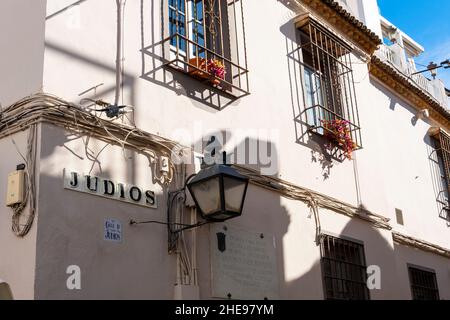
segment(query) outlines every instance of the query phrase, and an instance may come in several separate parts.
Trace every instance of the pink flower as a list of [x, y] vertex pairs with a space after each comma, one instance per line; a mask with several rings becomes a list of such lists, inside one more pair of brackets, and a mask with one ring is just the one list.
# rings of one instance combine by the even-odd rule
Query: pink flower
[[226, 73], [224, 64], [220, 61], [215, 59], [211, 59], [208, 63], [208, 72], [212, 75], [216, 77], [221, 79], [225, 79], [225, 75]]
[[350, 128], [350, 122], [343, 120], [335, 119], [337, 120], [321, 120], [323, 127], [325, 130], [325, 135], [332, 143], [326, 145], [326, 148], [332, 150], [336, 145], [342, 149], [347, 159], [352, 160], [352, 154], [356, 147], [356, 145], [352, 139]]

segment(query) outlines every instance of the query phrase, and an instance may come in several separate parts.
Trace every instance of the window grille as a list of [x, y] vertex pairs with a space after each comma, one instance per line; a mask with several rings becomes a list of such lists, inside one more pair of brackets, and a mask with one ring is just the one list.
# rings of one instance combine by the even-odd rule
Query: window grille
[[431, 138], [434, 144], [435, 152], [431, 155], [430, 160], [435, 164], [437, 173], [435, 175], [438, 177], [435, 177], [439, 191], [437, 201], [439, 208], [440, 217], [449, 221], [450, 221], [450, 204], [449, 195], [450, 191], [449, 187], [450, 167], [450, 136], [442, 130], [438, 130], [437, 134], [436, 134]]
[[355, 145], [354, 150], [362, 148], [361, 132], [353, 73], [351, 55], [352, 49], [343, 41], [310, 16], [302, 17], [296, 24], [298, 30], [299, 46], [294, 53], [299, 56], [298, 62], [301, 66], [300, 76], [303, 84], [303, 97], [305, 108], [303, 114], [303, 120], [308, 126], [310, 131], [323, 135], [330, 131], [324, 123], [337, 120], [347, 121], [352, 140]]
[[369, 290], [367, 286], [367, 268], [365, 260], [364, 246], [354, 242], [337, 238], [331, 236], [323, 235], [321, 239], [321, 257], [322, 271], [324, 282], [325, 298], [328, 300], [370, 300]]
[[439, 293], [437, 284], [436, 275], [434, 272], [427, 271], [417, 268], [413, 267], [409, 267], [409, 275], [413, 300], [439, 300]]
[[168, 0], [169, 36], [164, 42], [170, 45], [167, 64], [204, 82], [234, 96], [241, 96], [249, 93], [249, 86], [246, 49], [243, 4], [243, 0]]

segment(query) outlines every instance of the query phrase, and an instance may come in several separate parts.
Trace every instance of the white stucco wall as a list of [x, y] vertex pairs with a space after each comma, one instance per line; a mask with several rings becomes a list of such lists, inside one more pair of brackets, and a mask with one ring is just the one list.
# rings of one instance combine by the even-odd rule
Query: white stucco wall
[[26, 96], [41, 90], [42, 86], [43, 76], [44, 43], [46, 0], [3, 0], [0, 4], [0, 49], [1, 53], [0, 66], [0, 102], [4, 107]]
[[[133, 227], [129, 225], [129, 220], [144, 221], [153, 220], [166, 221], [165, 198], [159, 186], [152, 184], [152, 177], [147, 158], [128, 153], [127, 157], [133, 157], [126, 162], [121, 147], [109, 146], [100, 153], [105, 144], [93, 139], [74, 137], [63, 130], [49, 125], [43, 125], [43, 142], [39, 190], [40, 216], [37, 247], [36, 276], [36, 299], [171, 299], [173, 295], [172, 286], [176, 283], [174, 257], [167, 254], [167, 230], [165, 226], [153, 225]], [[146, 208], [118, 201], [64, 189], [63, 184], [63, 169], [83, 174], [97, 176], [110, 179], [115, 182], [139, 186], [148, 190], [154, 190], [157, 195], [158, 209]], [[121, 223], [123, 230], [121, 243], [104, 241], [104, 224], [106, 219], [115, 219]], [[68, 276], [65, 271], [72, 265], [80, 266], [81, 272], [81, 291], [67, 289], [66, 282]]]
[[379, 9], [377, 0], [339, 0], [340, 3], [344, 5], [344, 8], [348, 8], [348, 11], [354, 15], [357, 19], [361, 21], [372, 31], [382, 39], [382, 33], [381, 29], [379, 13]]
[[[158, 225], [127, 226], [129, 219], [165, 221], [165, 190], [151, 183], [151, 172], [144, 164], [146, 160], [136, 155], [136, 172], [130, 176], [120, 147], [107, 147], [94, 162], [86, 156], [84, 139], [74, 137], [64, 130], [45, 124], [42, 132], [43, 142], [41, 164], [39, 217], [36, 267], [36, 299], [171, 299], [173, 295], [173, 286], [176, 282], [176, 257], [167, 253], [167, 229]], [[274, 237], [278, 272], [279, 294], [280, 299], [324, 299], [320, 261], [320, 249], [315, 242], [315, 223], [306, 204], [298, 201], [288, 200], [273, 192], [250, 186], [242, 217], [226, 222], [225, 226]], [[367, 265], [379, 265], [382, 270], [382, 290], [371, 292], [371, 299], [394, 299], [400, 296], [407, 297], [409, 292], [408, 282], [403, 279], [401, 285], [397, 277], [397, 267], [393, 243], [389, 232], [375, 229], [365, 222], [348, 218], [327, 210], [320, 210], [321, 225], [323, 233], [357, 240], [364, 243]], [[62, 175], [64, 168], [87, 174], [93, 168], [92, 174], [113, 180], [154, 188], [158, 196], [158, 209], [145, 209], [128, 204], [64, 189]], [[210, 244], [210, 226], [198, 229], [197, 261], [200, 291], [200, 299], [212, 299]], [[103, 223], [106, 218], [115, 218], [123, 224], [123, 239], [120, 244], [103, 241]], [[71, 265], [81, 266], [81, 290], [68, 290], [66, 286], [66, 268]], [[94, 155], [98, 154], [104, 144], [92, 138], [87, 145]]]
[[[213, 132], [228, 131], [234, 135], [241, 129], [275, 129], [277, 134], [265, 139], [272, 144], [277, 158], [282, 160], [278, 165], [279, 176], [285, 179], [356, 205], [357, 195], [353, 163], [349, 161], [341, 163], [334, 162], [327, 178], [321, 164], [313, 160], [310, 149], [296, 143], [296, 125], [293, 120], [297, 110], [303, 108], [301, 101], [301, 90], [294, 90], [299, 84], [295, 77], [296, 65], [286, 57], [296, 46], [294, 40], [295, 30], [291, 20], [295, 15], [281, 4], [267, 1], [249, 2], [244, 3], [251, 95], [238, 100], [220, 112], [186, 96], [188, 91], [202, 85], [189, 78], [175, 74], [181, 81], [173, 80], [172, 73], [161, 69], [159, 61], [152, 58], [150, 54], [142, 54], [142, 49], [153, 46], [157, 57], [160, 49], [161, 31], [160, 3], [152, 1], [128, 2], [125, 11], [125, 89], [124, 104], [134, 104], [136, 125], [145, 130], [170, 137], [181, 130], [192, 136], [199, 126], [204, 137]], [[411, 124], [412, 110], [404, 101], [393, 110], [389, 109], [392, 100], [397, 101], [393, 94], [386, 90], [380, 91], [369, 76], [367, 66], [355, 57], [353, 68], [365, 149], [356, 153], [360, 175], [359, 180], [364, 203], [368, 209], [388, 216], [392, 214], [394, 203], [408, 211], [429, 212], [430, 231], [421, 230], [418, 235], [436, 240], [443, 245], [448, 244], [444, 232], [444, 239], [436, 239], [435, 225], [442, 230], [446, 229], [445, 223], [432, 215], [436, 210], [432, 195], [428, 159], [424, 139], [429, 126], [420, 120], [415, 126]], [[70, 9], [47, 21], [45, 71], [44, 90], [77, 102], [82, 98], [77, 95], [94, 86], [104, 83], [96, 92], [106, 100], [112, 101], [114, 84], [115, 42], [115, 2], [88, 1], [80, 4], [77, 10], [81, 22], [78, 28], [72, 29], [66, 24]], [[61, 8], [61, 3], [54, 1], [48, 1], [48, 14]], [[260, 13], [271, 11], [272, 15], [265, 15], [265, 24], [260, 23]], [[167, 88], [164, 84], [164, 76], [167, 83], [176, 83], [177, 90]], [[70, 32], [71, 37], [65, 37], [63, 30]], [[414, 180], [418, 175], [421, 180]], [[194, 140], [200, 138], [198, 133]]]
[[[134, 118], [138, 127], [170, 138], [181, 129], [195, 140], [214, 132], [227, 131], [235, 134], [241, 129], [276, 129], [277, 133], [265, 139], [271, 143], [277, 164], [279, 177], [358, 206], [358, 191], [365, 208], [393, 219], [394, 228], [445, 247], [450, 247], [447, 223], [438, 217], [427, 151], [428, 140], [426, 133], [431, 124], [422, 121], [412, 124], [413, 108], [380, 85], [369, 76], [366, 64], [355, 56], [353, 66], [362, 130], [364, 149], [356, 153], [356, 161], [332, 162], [329, 170], [313, 157], [312, 149], [296, 143], [296, 125], [293, 119], [302, 107], [298, 81], [295, 76], [296, 64], [286, 56], [296, 48], [295, 31], [292, 20], [296, 15], [281, 4], [270, 1], [248, 1], [244, 3], [251, 95], [242, 98], [220, 111], [188, 96], [203, 86], [193, 79], [162, 69], [158, 57], [161, 53], [161, 13], [160, 1], [145, 1], [139, 2], [128, 2], [125, 11], [125, 79], [123, 103], [135, 105]], [[67, 22], [70, 16], [70, 9], [47, 21], [44, 89], [75, 102], [81, 101], [80, 93], [101, 84], [96, 93], [105, 100], [112, 101], [114, 88], [115, 42], [116, 10], [114, 1], [88, 1], [80, 4], [73, 13], [80, 21], [75, 27]], [[356, 14], [377, 32], [378, 8], [375, 1], [371, 1], [364, 8], [358, 0], [347, 2]], [[284, 261], [288, 279], [306, 269], [306, 264], [301, 267], [299, 252], [294, 254], [295, 240], [290, 240], [284, 249], [295, 255]], [[329, 221], [328, 231], [339, 235], [345, 228], [345, 224]], [[395, 208], [403, 209], [406, 226], [401, 228], [395, 222]], [[62, 5], [59, 1], [48, 1], [48, 14], [60, 10]], [[378, 236], [385, 241], [388, 251], [393, 249], [390, 233], [382, 233]], [[299, 209], [287, 208], [289, 216]], [[285, 239], [296, 239], [294, 231]], [[249, 139], [260, 139], [250, 134]], [[311, 253], [315, 250], [303, 248]], [[355, 167], [359, 173], [355, 177]]]
[[[174, 81], [171, 72], [160, 69], [161, 63], [146, 54], [142, 55], [141, 49], [154, 45], [156, 55], [160, 49], [160, 7], [157, 1], [143, 1], [143, 8], [138, 1], [127, 3], [125, 22], [125, 90], [124, 104], [133, 104], [136, 109], [134, 116], [137, 127], [170, 138], [184, 129], [195, 141], [214, 132], [227, 131], [235, 135], [238, 130], [255, 129], [276, 130], [277, 134], [260, 139], [272, 143], [277, 159], [283, 159], [283, 163], [278, 164], [280, 176], [315, 190], [321, 191], [351, 203], [356, 203], [355, 179], [349, 178], [354, 167], [350, 161], [334, 165], [330, 179], [324, 181], [322, 165], [313, 162], [310, 149], [296, 145], [296, 125], [293, 119], [299, 107], [289, 87], [298, 85], [298, 80], [293, 79], [295, 67], [286, 55], [296, 47], [292, 41], [295, 29], [291, 21], [295, 15], [281, 4], [270, 1], [249, 2], [245, 4], [248, 57], [250, 76], [251, 95], [238, 100], [219, 112], [194, 99], [187, 97], [188, 92], [203, 86], [190, 78], [175, 74], [180, 81]], [[111, 101], [113, 96], [115, 59], [115, 25], [115, 2], [90, 1], [80, 4], [81, 29], [67, 29], [64, 14], [47, 21], [45, 72], [44, 89], [78, 103], [81, 98], [78, 94], [104, 82], [97, 92], [102, 98]], [[355, 67], [355, 79], [362, 79], [367, 73], [367, 66], [358, 63]], [[265, 16], [265, 22], [262, 26], [257, 12], [269, 12], [273, 14]], [[49, 1], [49, 12], [53, 12], [56, 2]], [[71, 38], [63, 37], [61, 29], [71, 33]], [[64, 80], [70, 73], [70, 85], [64, 85]], [[256, 135], [249, 134], [250, 138], [259, 139]], [[262, 32], [267, 40], [262, 41]], [[166, 86], [176, 86], [175, 90]]]
[[[296, 15], [278, 1], [245, 1], [244, 5], [251, 94], [232, 103], [219, 111], [207, 104], [201, 96], [208, 88], [189, 77], [163, 69], [158, 58], [161, 54], [161, 1], [127, 1], [125, 12], [124, 77], [123, 104], [133, 105], [135, 124], [141, 129], [167, 137], [192, 136], [193, 141], [217, 132], [225, 131], [236, 137], [241, 130], [266, 129], [269, 134], [263, 137], [250, 132], [230, 146], [231, 151], [245, 139], [268, 142], [272, 149], [272, 160], [278, 177], [355, 205], [361, 204], [367, 209], [390, 218], [395, 230], [450, 248], [447, 223], [438, 216], [429, 159], [427, 131], [432, 123], [420, 120], [413, 124], [414, 109], [370, 77], [366, 63], [354, 55], [353, 65], [364, 149], [357, 152], [354, 161], [321, 162], [318, 146], [307, 141], [298, 144], [299, 128], [294, 119], [303, 108], [295, 62], [287, 57], [296, 47], [295, 29], [292, 20]], [[160, 205], [157, 210], [149, 210], [62, 189], [62, 169], [67, 168], [84, 172], [90, 171], [115, 180], [145, 185], [151, 180], [147, 161], [137, 156], [134, 163], [124, 160], [121, 148], [110, 147], [101, 153], [96, 164], [87, 156], [83, 140], [51, 126], [44, 126], [40, 169], [39, 218], [36, 269], [35, 298], [142, 298], [146, 299], [169, 298], [173, 296], [172, 284], [176, 281], [175, 258], [167, 254], [167, 233], [165, 227], [153, 226], [133, 228], [126, 226], [129, 217], [165, 219], [164, 189], [159, 189]], [[48, 0], [47, 9], [43, 90], [77, 103], [84, 98], [101, 98], [112, 103], [115, 83], [116, 9], [115, 1], [95, 0], [83, 1], [73, 8], [71, 1]], [[315, 225], [306, 204], [285, 199], [276, 194], [250, 187], [244, 216], [229, 223], [254, 231], [274, 234], [277, 245], [277, 260], [279, 269], [280, 297], [286, 299], [323, 298], [319, 261], [320, 253], [314, 242]], [[376, 230], [366, 223], [321, 210], [322, 228], [327, 233], [349, 237], [364, 242], [367, 263], [380, 265], [383, 271], [382, 290], [370, 293], [373, 299], [410, 298], [409, 280], [405, 276], [405, 265], [416, 261], [439, 272], [439, 279], [444, 285], [449, 283], [448, 260], [438, 257], [428, 260], [428, 254], [418, 251], [413, 254], [403, 247], [393, 246], [391, 232]], [[208, 255], [208, 227], [199, 230], [200, 296], [210, 298], [210, 263]], [[119, 245], [105, 243], [102, 238], [104, 218], [117, 218], [124, 226], [125, 243]], [[65, 285], [67, 265], [79, 265], [84, 271], [82, 292], [68, 291]], [[375, 1], [362, 8], [360, 0], [347, 2], [370, 25], [376, 26]], [[395, 208], [403, 209], [406, 226], [397, 226], [395, 219]], [[98, 153], [105, 144], [92, 139], [90, 146]], [[450, 293], [443, 289], [440, 297], [449, 298]]]
[[[16, 165], [25, 163], [20, 154], [26, 155], [27, 145], [27, 131], [13, 135], [4, 139], [0, 139], [0, 149], [2, 153], [0, 160], [0, 278], [9, 283], [14, 299], [35, 299], [34, 288], [36, 257], [36, 245], [38, 212], [37, 211], [33, 226], [26, 238], [17, 238], [11, 230], [13, 211], [6, 206], [6, 199], [8, 174], [16, 170]], [[29, 212], [27, 207], [23, 213], [26, 216]], [[13, 140], [18, 148], [13, 145]]]

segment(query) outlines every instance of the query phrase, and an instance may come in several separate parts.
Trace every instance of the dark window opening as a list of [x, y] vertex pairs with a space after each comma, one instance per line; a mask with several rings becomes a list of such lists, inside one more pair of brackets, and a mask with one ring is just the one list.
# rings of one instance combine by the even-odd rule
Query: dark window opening
[[325, 235], [321, 239], [321, 261], [324, 284], [325, 296], [326, 300], [370, 300], [370, 294], [367, 285], [367, 268], [365, 260], [364, 246], [360, 244], [346, 240], [341, 239]]
[[417, 268], [413, 267], [409, 267], [409, 275], [413, 300], [439, 300], [439, 293], [437, 284], [436, 275], [434, 272], [427, 271]]

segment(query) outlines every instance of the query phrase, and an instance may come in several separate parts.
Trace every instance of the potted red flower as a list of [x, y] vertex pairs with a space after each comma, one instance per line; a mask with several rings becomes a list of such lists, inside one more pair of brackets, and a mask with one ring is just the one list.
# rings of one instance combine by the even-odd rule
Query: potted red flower
[[[196, 58], [189, 59], [189, 65], [197, 67], [195, 68], [191, 67], [189, 69], [190, 74], [201, 79], [207, 80], [214, 85], [218, 85], [222, 82], [218, 79], [224, 80], [226, 72], [224, 64], [220, 61], [216, 59], [207, 60], [203, 58]], [[201, 71], [197, 70], [196, 68], [203, 70]]]
[[324, 130], [325, 128], [324, 136], [330, 140], [330, 144], [326, 147], [330, 150], [337, 146], [339, 148], [344, 151], [344, 155], [347, 159], [352, 160], [352, 154], [357, 147], [352, 138], [350, 128], [350, 123], [345, 120], [336, 119], [334, 120], [321, 120]]
[[224, 64], [220, 61], [216, 59], [210, 59], [208, 63], [208, 71], [211, 75], [223, 80], [225, 79], [225, 75], [226, 73]]

